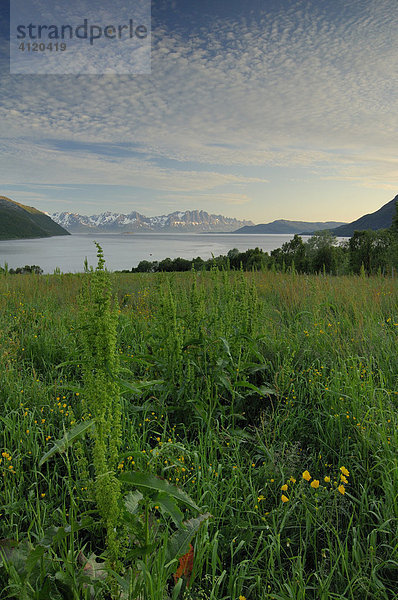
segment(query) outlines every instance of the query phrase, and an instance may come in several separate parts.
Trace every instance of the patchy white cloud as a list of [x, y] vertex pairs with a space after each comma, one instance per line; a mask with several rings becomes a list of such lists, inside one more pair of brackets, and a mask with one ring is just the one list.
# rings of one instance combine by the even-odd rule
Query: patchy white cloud
[[366, 154], [360, 155], [354, 154], [342, 157], [338, 157], [338, 161], [337, 165], [331, 173], [326, 176], [320, 176], [324, 179], [346, 181], [353, 182], [366, 187], [391, 191], [397, 191], [398, 183], [398, 156], [394, 157], [388, 156], [384, 151], [377, 154]]
[[[151, 0], [131, 0], [127, 3], [123, 0], [115, 0], [108, 2], [101, 0], [70, 0], [66, 3], [46, 2], [39, 0], [13, 0], [10, 5], [10, 69], [12, 73], [39, 74], [103, 74], [107, 72], [125, 74], [150, 73], [150, 40]], [[35, 51], [29, 50], [32, 45], [36, 44]], [[47, 48], [51, 43], [51, 51]]]
[[[350, 181], [360, 185], [392, 190], [397, 182], [398, 82], [398, 53], [394, 41], [398, 27], [397, 0], [365, 0], [360, 3], [340, 3], [340, 15], [335, 15], [327, 2], [292, 3], [290, 9], [277, 9], [263, 13], [261, 18], [215, 21], [206, 29], [185, 37], [169, 31], [154, 31], [151, 76], [3, 77], [0, 112], [0, 125], [3, 142], [1, 153], [6, 182], [40, 181], [50, 183], [116, 183], [177, 193], [184, 192], [196, 194], [222, 186], [230, 186], [230, 201], [241, 198], [242, 191], [235, 186], [247, 186], [243, 193], [250, 197], [250, 184], [266, 183], [267, 177], [244, 177], [239, 169], [258, 167], [277, 169], [297, 167], [317, 176], [322, 180]], [[86, 143], [107, 145], [122, 144], [135, 154], [96, 152], [75, 146]], [[178, 161], [172, 168], [161, 163], [170, 159]], [[56, 146], [46, 145], [43, 140], [58, 142]]]
[[[36, 143], [33, 147], [21, 142], [15, 142], [8, 150], [7, 155], [3, 157], [2, 162], [7, 173], [9, 182], [14, 184], [19, 183], [21, 170], [30, 182], [39, 184], [44, 182], [56, 186], [61, 181], [81, 184], [124, 185], [133, 185], [137, 187], [163, 191], [184, 192], [209, 190], [223, 185], [246, 185], [252, 183], [266, 183], [267, 179], [201, 170], [203, 171], [166, 169], [143, 159], [131, 158], [110, 158], [86, 151], [80, 151], [67, 152], [49, 147]], [[6, 151], [5, 145], [0, 145], [0, 150]]]

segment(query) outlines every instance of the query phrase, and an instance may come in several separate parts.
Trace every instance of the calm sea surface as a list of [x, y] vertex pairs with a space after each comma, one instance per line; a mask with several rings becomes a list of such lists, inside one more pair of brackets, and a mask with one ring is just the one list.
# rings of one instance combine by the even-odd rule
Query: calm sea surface
[[[189, 259], [199, 257], [205, 259], [222, 254], [226, 254], [231, 248], [237, 248], [241, 251], [257, 247], [269, 252], [273, 249], [280, 247], [283, 243], [292, 239], [293, 235], [265, 234], [261, 235], [219, 234], [195, 234], [191, 233], [171, 234], [136, 233], [138, 234], [75, 234], [68, 236], [23, 240], [0, 241], [0, 266], [7, 262], [10, 269], [27, 265], [39, 265], [45, 273], [52, 273], [57, 267], [63, 272], [82, 272], [86, 256], [90, 265], [97, 266], [95, 240], [103, 247], [107, 267], [110, 271], [135, 268], [141, 260], [161, 260], [167, 257], [173, 258], [180, 257]], [[304, 241], [309, 236], [303, 236]]]

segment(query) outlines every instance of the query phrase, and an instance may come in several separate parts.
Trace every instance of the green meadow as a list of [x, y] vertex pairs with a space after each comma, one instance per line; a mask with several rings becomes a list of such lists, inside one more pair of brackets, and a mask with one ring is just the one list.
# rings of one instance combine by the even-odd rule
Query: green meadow
[[398, 597], [398, 519], [397, 410], [398, 282], [388, 277], [300, 275], [294, 273], [222, 271], [175, 273], [107, 274], [100, 259], [98, 270], [78, 275], [0, 275], [0, 447], [0, 555], [0, 598], [30, 599], [261, 600], [392, 600]]

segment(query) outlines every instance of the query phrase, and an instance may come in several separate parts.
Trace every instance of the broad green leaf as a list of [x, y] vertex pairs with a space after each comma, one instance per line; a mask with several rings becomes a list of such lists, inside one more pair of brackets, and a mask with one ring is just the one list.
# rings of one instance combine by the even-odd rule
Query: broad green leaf
[[128, 562], [134, 563], [141, 558], [146, 554], [150, 555], [153, 551], [158, 550], [158, 543], [155, 541], [153, 544], [137, 546], [132, 549], [126, 551], [126, 555], [125, 557]]
[[18, 549], [18, 542], [14, 540], [10, 539], [0, 539], [0, 567], [4, 567], [3, 559], [10, 562], [13, 556], [17, 551]]
[[[121, 355], [121, 359], [127, 362], [132, 362], [136, 364], [140, 364], [146, 366], [151, 367], [155, 366], [153, 360], [149, 360], [145, 358], [142, 358], [136, 355], [132, 356], [131, 356], [125, 354]], [[120, 369], [120, 372], [127, 371], [129, 372], [129, 375], [131, 375], [131, 370], [129, 369]]]
[[[52, 526], [44, 531], [44, 536], [39, 540], [39, 544], [48, 548], [51, 546], [63, 541], [66, 537], [70, 535], [72, 529], [70, 525], [64, 527], [58, 527]], [[73, 527], [74, 532], [92, 527], [94, 521], [91, 517], [87, 516], [83, 516], [81, 520], [74, 522]]]
[[131, 586], [131, 569], [128, 570], [127, 574], [122, 577], [116, 572], [111, 569], [108, 568], [108, 573], [114, 577], [117, 581], [122, 590], [121, 594], [121, 598], [128, 598]]
[[134, 514], [136, 511], [139, 503], [143, 498], [143, 496], [141, 492], [137, 490], [130, 492], [125, 496], [124, 500], [124, 504], [126, 509], [129, 513]]
[[179, 508], [177, 504], [175, 499], [169, 494], [163, 492], [159, 492], [152, 500], [154, 504], [159, 506], [163, 514], [168, 514], [171, 518], [177, 527], [181, 527], [184, 516], [182, 512]]
[[232, 388], [231, 383], [225, 376], [220, 374], [218, 377], [219, 381], [222, 383], [227, 390], [232, 391]]
[[231, 435], [233, 435], [247, 440], [252, 441], [255, 439], [253, 435], [242, 429], [237, 428], [235, 429], [231, 429], [230, 431]]
[[170, 483], [166, 480], [151, 474], [135, 471], [122, 474], [119, 479], [123, 482], [132, 485], [136, 487], [153, 491], [162, 492], [171, 496], [194, 509], [199, 511], [199, 508], [186, 492]]
[[163, 383], [163, 380], [139, 381], [132, 383], [129, 382], [120, 378], [117, 378], [116, 381], [121, 387], [133, 392], [134, 394], [138, 395], [142, 394], [145, 389], [150, 388]]
[[85, 432], [94, 425], [94, 420], [88, 420], [80, 423], [74, 427], [70, 430], [66, 432], [62, 438], [54, 442], [53, 446], [47, 453], [43, 455], [39, 462], [39, 468], [53, 455], [58, 452], [62, 453], [68, 448], [73, 441], [82, 437]]
[[235, 383], [236, 386], [243, 387], [250, 389], [256, 392], [260, 395], [262, 396], [266, 395], [275, 394], [275, 389], [265, 386], [265, 385], [258, 387], [246, 381], [239, 381]]
[[173, 591], [171, 600], [177, 600], [180, 595], [181, 589], [184, 583], [184, 580], [181, 576], [174, 588]]
[[133, 392], [134, 394], [139, 395], [141, 394], [143, 390], [153, 387], [156, 385], [164, 383], [163, 380], [138, 381], [131, 383], [121, 378], [120, 376], [113, 374], [108, 367], [106, 370], [111, 378], [121, 387]]
[[51, 526], [44, 532], [44, 536], [40, 539], [39, 544], [44, 547], [49, 548], [55, 543], [57, 543], [65, 539], [69, 534], [64, 527], [59, 527]]
[[32, 572], [37, 563], [43, 556], [46, 550], [45, 547], [39, 545], [30, 552], [26, 560], [26, 570], [28, 574]]
[[221, 341], [228, 356], [231, 360], [232, 362], [232, 355], [231, 357], [230, 347], [228, 342], [225, 338], [221, 337], [220, 340]]
[[56, 585], [54, 581], [49, 579], [46, 579], [43, 584], [38, 591], [38, 595], [36, 596], [36, 600], [63, 600], [64, 596], [62, 596], [60, 591], [56, 589]]
[[265, 385], [263, 385], [258, 388], [261, 395], [274, 395], [276, 394], [276, 390], [274, 388], [270, 388]]
[[88, 577], [93, 580], [97, 579], [102, 580], [107, 578], [107, 572], [105, 566], [105, 562], [97, 562], [97, 557], [94, 552], [87, 559], [81, 550], [78, 556], [78, 562], [82, 565], [83, 569], [83, 573]]
[[264, 371], [268, 369], [268, 365], [264, 364], [249, 363], [246, 368], [247, 372], [251, 374], [253, 374], [260, 371]]
[[189, 545], [192, 539], [199, 529], [202, 524], [211, 517], [210, 513], [205, 513], [183, 522], [185, 529], [181, 529], [174, 533], [169, 540], [167, 547], [167, 553], [166, 551], [167, 560], [170, 561], [187, 553], [189, 549]]

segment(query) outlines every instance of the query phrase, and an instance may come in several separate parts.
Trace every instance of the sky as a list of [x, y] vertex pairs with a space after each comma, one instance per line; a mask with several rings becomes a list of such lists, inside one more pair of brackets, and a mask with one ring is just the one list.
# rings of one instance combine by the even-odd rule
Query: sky
[[[47, 212], [77, 212], [88, 215], [109, 211], [127, 213], [135, 210], [149, 216], [196, 209], [260, 223], [281, 219], [312, 221], [351, 221], [382, 206], [398, 194], [398, 0], [192, 0], [152, 0], [151, 72], [146, 74], [113, 74], [114, 56], [101, 55], [107, 75], [89, 74], [88, 69], [77, 75], [10, 74], [8, 1], [0, 0], [0, 194]], [[130, 1], [117, 0], [128, 11]], [[96, 13], [87, 16], [95, 21]]]

